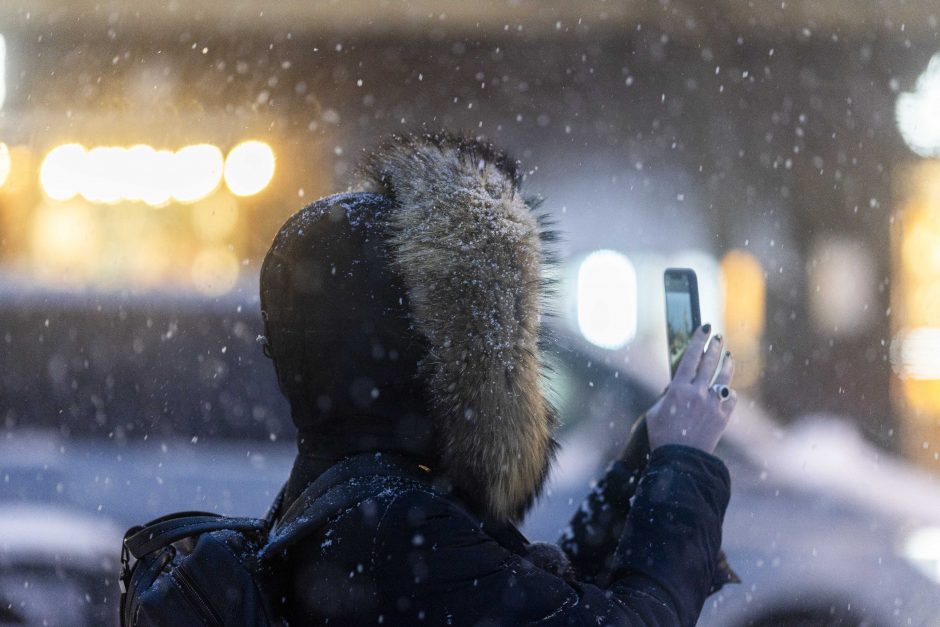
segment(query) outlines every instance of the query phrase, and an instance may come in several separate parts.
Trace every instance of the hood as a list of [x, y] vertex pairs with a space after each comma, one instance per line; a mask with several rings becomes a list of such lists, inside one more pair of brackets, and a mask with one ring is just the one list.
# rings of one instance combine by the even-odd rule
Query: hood
[[[542, 489], [557, 445], [552, 438], [557, 413], [544, 395], [546, 364], [543, 318], [551, 283], [545, 279], [555, 234], [520, 191], [520, 177], [515, 162], [485, 142], [443, 134], [395, 137], [367, 156], [362, 168], [363, 191], [324, 199], [306, 208], [305, 219], [292, 218], [274, 241], [279, 257], [262, 267], [262, 306], [267, 321], [287, 319], [271, 295], [264, 297], [275, 267], [285, 272], [299, 265], [284, 254], [301, 233], [319, 232], [318, 239], [299, 247], [312, 257], [344, 240], [354, 244], [346, 264], [318, 258], [316, 266], [331, 269], [324, 283], [346, 281], [324, 291], [306, 305], [288, 298], [292, 312], [324, 306], [339, 312], [327, 321], [314, 315], [319, 328], [305, 331], [296, 327], [311, 324], [309, 315], [294, 315], [287, 336], [307, 345], [302, 354], [318, 356], [316, 372], [298, 379], [297, 372], [305, 370], [278, 357], [279, 340], [267, 332], [282, 385], [304, 388], [307, 401], [300, 412], [289, 394], [296, 423], [311, 438], [379, 429], [400, 429], [388, 418], [389, 387], [421, 398], [438, 471], [494, 519], [518, 521]], [[372, 346], [401, 346], [396, 354], [416, 356], [395, 365], [397, 381], [389, 381], [389, 367], [369, 380], [386, 381], [351, 412], [336, 410], [348, 382], [340, 375], [344, 370], [322, 365], [349, 362], [351, 333], [360, 327], [370, 334]], [[349, 365], [361, 379], [378, 366], [366, 348]], [[303, 290], [295, 279], [278, 281], [279, 290]], [[323, 397], [331, 398], [330, 411], [323, 413]], [[361, 283], [371, 275], [375, 285]], [[366, 248], [380, 251], [366, 256]], [[349, 307], [342, 300], [356, 298]], [[321, 417], [309, 422], [311, 412]]]

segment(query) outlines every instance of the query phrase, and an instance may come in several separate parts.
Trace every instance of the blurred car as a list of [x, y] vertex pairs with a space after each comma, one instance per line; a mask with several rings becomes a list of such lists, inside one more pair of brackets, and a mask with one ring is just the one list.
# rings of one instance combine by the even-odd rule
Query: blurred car
[[[171, 511], [199, 509], [234, 515], [262, 515], [288, 474], [294, 451], [289, 412], [255, 337], [262, 332], [256, 297], [232, 296], [210, 302], [167, 296], [73, 295], [11, 288], [0, 300], [2, 435], [0, 447], [0, 624], [98, 625], [117, 620], [117, 560], [122, 529]], [[709, 599], [700, 626], [788, 625], [931, 625], [940, 622], [940, 494], [935, 480], [872, 448], [844, 423], [818, 418], [784, 431], [744, 399], [719, 450], [733, 476], [732, 498], [724, 528], [724, 548], [744, 583], [729, 586]], [[561, 452], [548, 492], [526, 521], [524, 530], [532, 539], [555, 540], [590, 485], [624, 444], [631, 424], [656, 398], [650, 387], [580, 347], [573, 338], [563, 338], [570, 347], [557, 349], [551, 387], [563, 421]]]
[[115, 599], [113, 592], [114, 579], [106, 574], [116, 572], [116, 557], [113, 542], [118, 530], [112, 524], [65, 507], [5, 503], [0, 506], [0, 625], [91, 625], [108, 624], [112, 618]]
[[256, 339], [262, 331], [257, 303], [249, 299], [216, 301], [159, 294], [137, 297], [108, 294], [69, 294], [8, 285], [0, 289], [0, 513], [0, 625], [117, 625], [119, 550], [124, 529], [172, 511], [207, 510], [234, 515], [263, 515], [289, 471], [294, 452], [290, 415]]

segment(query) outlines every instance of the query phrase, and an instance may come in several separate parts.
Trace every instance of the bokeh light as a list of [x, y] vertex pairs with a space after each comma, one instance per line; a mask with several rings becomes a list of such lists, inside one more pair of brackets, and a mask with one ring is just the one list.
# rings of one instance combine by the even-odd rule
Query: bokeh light
[[118, 202], [123, 196], [123, 188], [126, 184], [124, 179], [129, 169], [135, 166], [126, 160], [126, 150], [120, 148], [105, 146], [98, 146], [88, 151], [84, 158], [83, 177], [80, 182], [79, 192], [88, 202], [111, 204]]
[[45, 194], [53, 200], [66, 201], [79, 194], [90, 203], [113, 204], [124, 201], [143, 202], [154, 207], [164, 206], [172, 200], [183, 203], [192, 203], [212, 194], [221, 184], [225, 162], [221, 150], [212, 144], [197, 144], [184, 147], [175, 152], [164, 149], [158, 150], [149, 145], [139, 144], [130, 147], [110, 146], [98, 146], [87, 150], [79, 144], [66, 144], [54, 148], [46, 155], [40, 170], [40, 183]]
[[237, 200], [227, 192], [222, 192], [211, 196], [193, 205], [192, 210], [192, 220], [195, 233], [201, 240], [213, 242], [223, 240], [233, 232], [237, 224], [239, 212]]
[[65, 282], [84, 279], [94, 273], [99, 256], [99, 230], [92, 212], [92, 208], [82, 202], [45, 204], [38, 209], [33, 220], [32, 231], [32, 249], [35, 259], [35, 266], [42, 278]]
[[48, 197], [54, 200], [63, 201], [69, 200], [79, 193], [82, 183], [81, 171], [84, 166], [87, 154], [85, 148], [79, 144], [71, 143], [58, 146], [50, 151], [44, 159], [40, 168], [40, 182], [43, 190]]
[[761, 370], [761, 351], [760, 342], [765, 329], [766, 307], [766, 281], [761, 263], [751, 252], [741, 249], [731, 249], [720, 261], [721, 281], [724, 286], [724, 323], [727, 345], [734, 355], [736, 364], [735, 385], [740, 388], [747, 388], [757, 384]]
[[637, 279], [634, 266], [626, 256], [613, 250], [599, 250], [588, 255], [580, 264], [577, 277], [577, 319], [579, 328], [585, 339], [598, 346], [609, 349], [619, 349], [635, 337], [637, 329]]
[[149, 168], [151, 173], [150, 182], [142, 187], [142, 200], [149, 205], [155, 207], [160, 207], [169, 203], [172, 195], [171, 182], [175, 171], [174, 162], [174, 154], [168, 150], [157, 150], [152, 153]]
[[0, 142], [0, 187], [4, 186], [9, 178], [12, 167], [12, 162], [10, 150], [7, 144]]
[[223, 173], [224, 161], [222, 152], [215, 146], [207, 144], [200, 144], [183, 147], [174, 156], [174, 163], [175, 175], [173, 181], [173, 197], [178, 201], [186, 203], [196, 201], [209, 195], [217, 188], [221, 181]]
[[206, 295], [215, 296], [224, 294], [231, 290], [237, 282], [240, 270], [238, 260], [234, 253], [224, 246], [213, 246], [201, 250], [196, 256], [192, 265], [192, 279], [194, 288]]
[[272, 180], [275, 170], [275, 156], [271, 147], [266, 143], [254, 140], [249, 140], [236, 145], [229, 153], [225, 161], [224, 178], [229, 189], [237, 196], [248, 196], [256, 194], [263, 190]]
[[927, 67], [917, 80], [915, 91], [901, 94], [897, 100], [895, 114], [898, 128], [905, 142], [912, 151], [923, 157], [933, 157], [940, 156], [940, 97], [940, 53], [936, 53], [931, 59]]

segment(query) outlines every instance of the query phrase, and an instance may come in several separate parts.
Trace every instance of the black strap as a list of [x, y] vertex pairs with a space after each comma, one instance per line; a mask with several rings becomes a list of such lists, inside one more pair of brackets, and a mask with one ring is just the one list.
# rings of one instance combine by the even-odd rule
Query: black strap
[[219, 530], [249, 531], [264, 531], [268, 523], [263, 519], [226, 517], [202, 512], [182, 512], [162, 517], [139, 528], [132, 528], [125, 537], [124, 545], [129, 553], [138, 559], [147, 554], [165, 547], [186, 537]]

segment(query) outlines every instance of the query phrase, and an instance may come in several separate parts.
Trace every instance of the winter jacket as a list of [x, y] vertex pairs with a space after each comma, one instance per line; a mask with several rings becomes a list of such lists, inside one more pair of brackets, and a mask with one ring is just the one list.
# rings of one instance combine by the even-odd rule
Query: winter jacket
[[432, 485], [433, 470], [413, 462], [410, 469], [359, 481], [357, 488], [361, 497], [359, 505], [335, 514], [328, 523], [290, 552], [285, 597], [291, 625], [567, 625], [693, 626], [717, 576], [722, 519], [728, 501], [730, 485], [727, 470], [718, 458], [687, 446], [669, 445], [655, 449], [636, 489], [632, 507], [622, 495], [633, 492], [634, 469], [616, 461], [576, 514], [557, 551], [540, 544], [530, 546], [514, 526], [485, 519], [452, 494]]
[[630, 481], [640, 470], [636, 464], [616, 463], [576, 515], [559, 548], [528, 544], [515, 527], [542, 491], [555, 451], [556, 411], [546, 393], [553, 345], [542, 319], [551, 313], [555, 233], [533, 199], [522, 194], [523, 171], [515, 160], [480, 139], [439, 134], [397, 137], [366, 157], [360, 189], [318, 200], [292, 215], [278, 232], [262, 266], [260, 281], [265, 353], [271, 357], [298, 431], [298, 456], [286, 490], [288, 504], [339, 461], [378, 451], [404, 461], [394, 470], [350, 484], [361, 493], [358, 506], [340, 512], [285, 557], [285, 600], [293, 625], [423, 624], [462, 625], [578, 624], [693, 625], [718, 571], [722, 516], [728, 499], [728, 474], [719, 459], [681, 446], [662, 447], [653, 453], [638, 485]]

